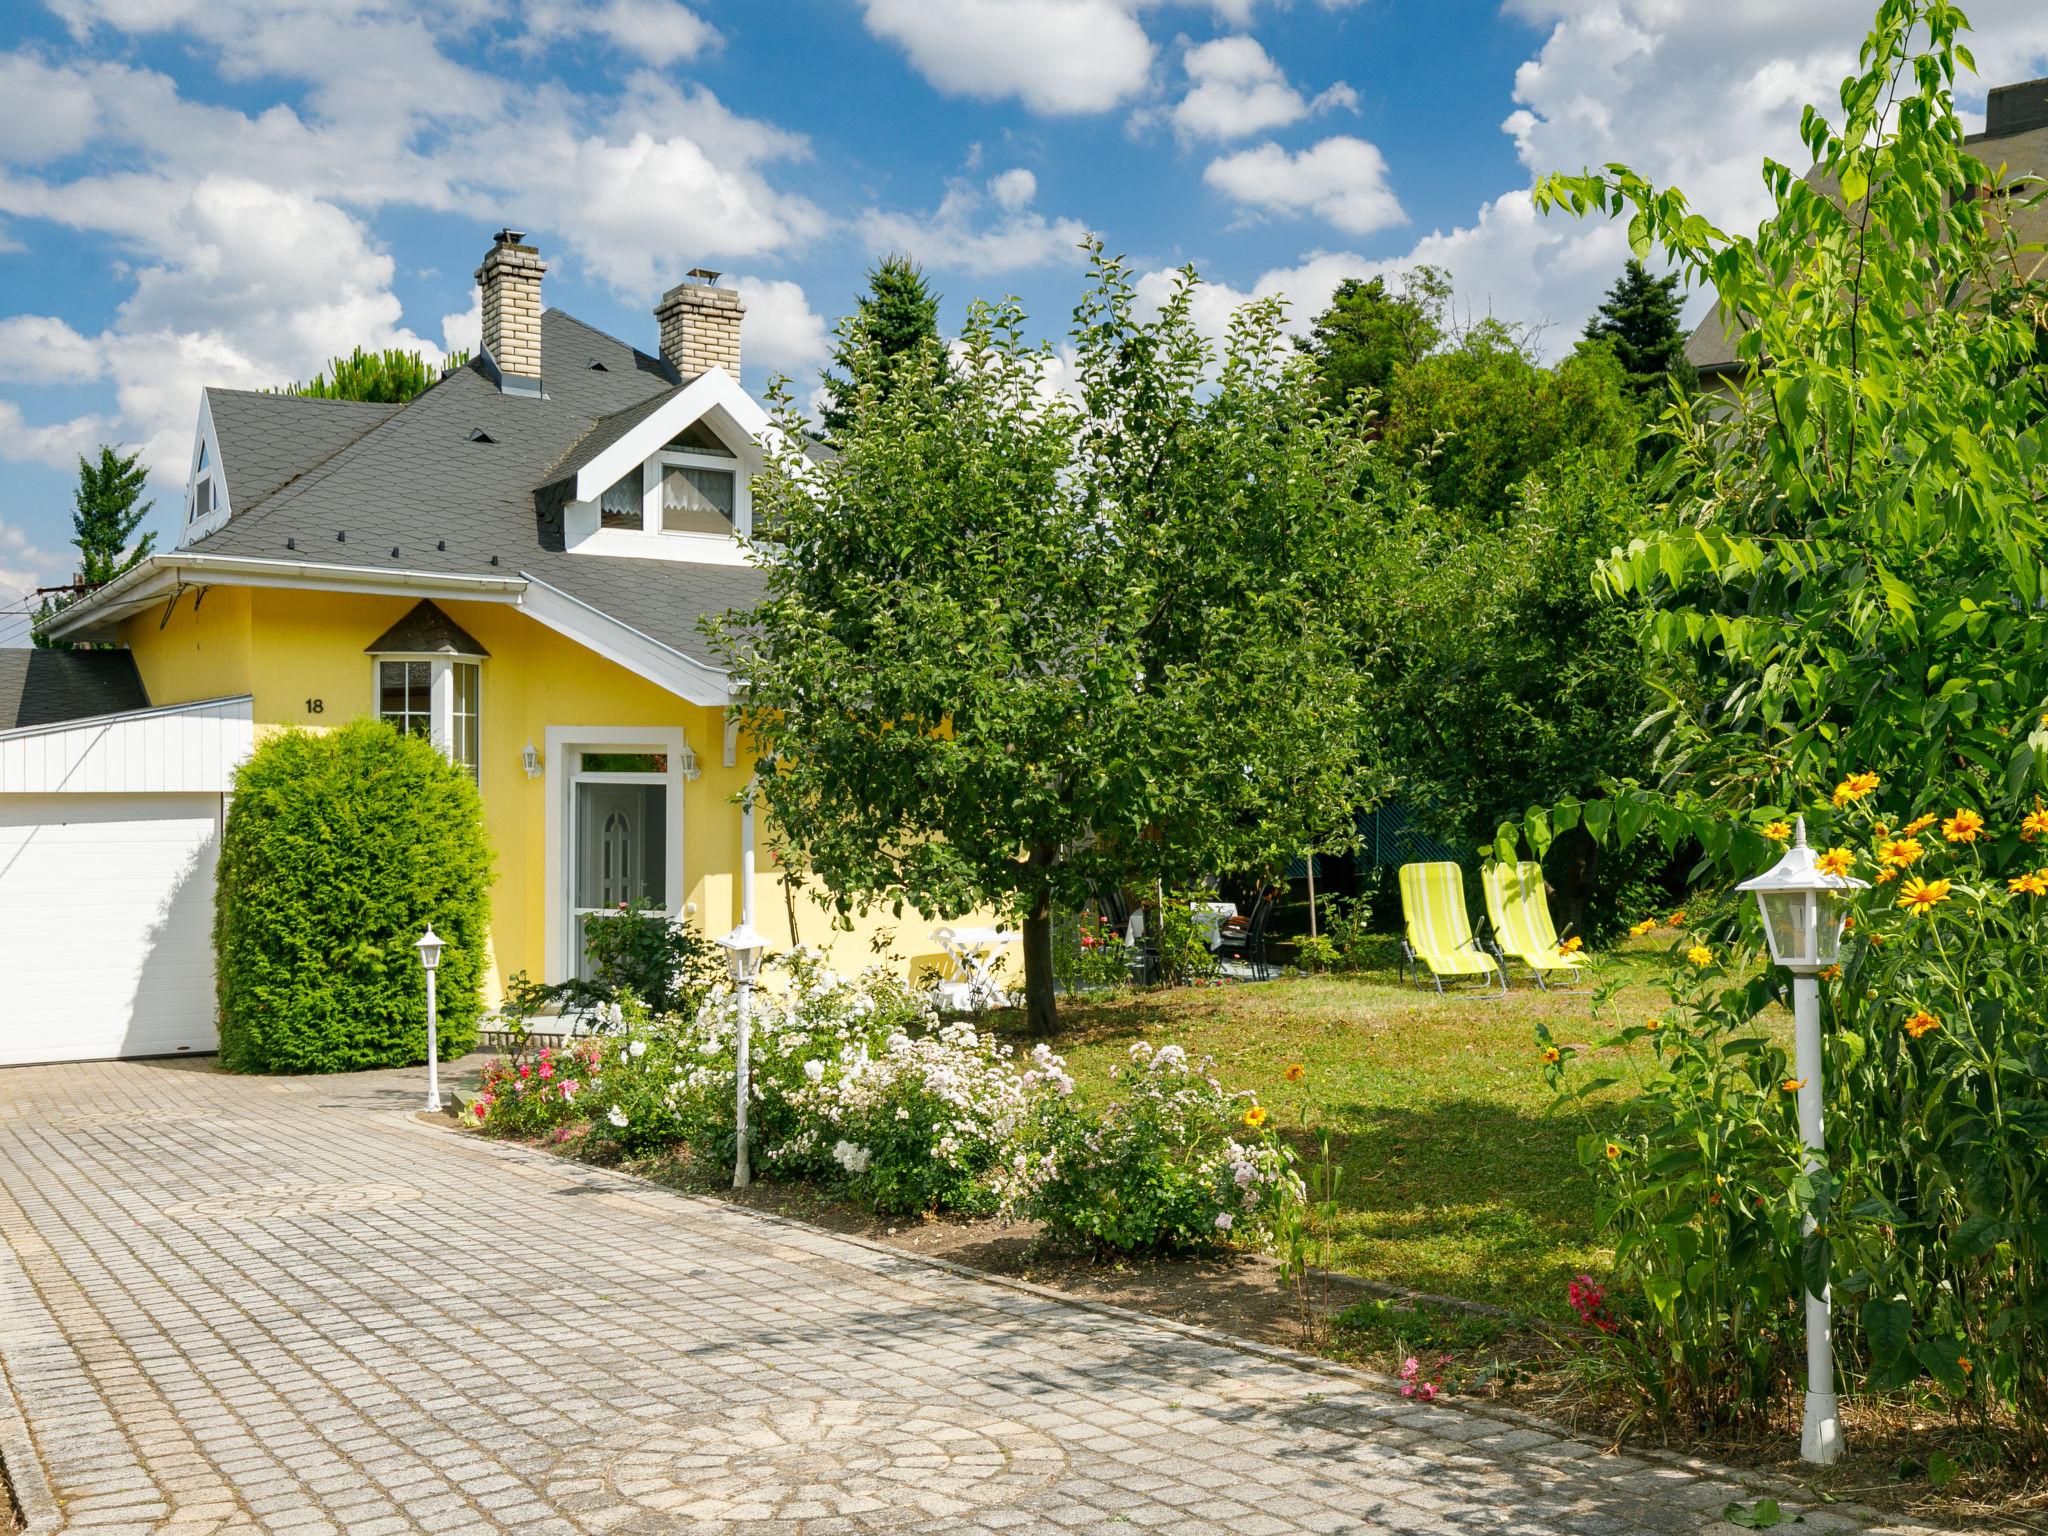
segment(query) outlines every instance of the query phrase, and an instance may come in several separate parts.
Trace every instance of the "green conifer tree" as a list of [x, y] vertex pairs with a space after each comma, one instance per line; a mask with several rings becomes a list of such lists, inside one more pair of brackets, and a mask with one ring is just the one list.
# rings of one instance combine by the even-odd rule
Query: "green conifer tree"
[[906, 255], [886, 256], [868, 275], [868, 289], [859, 299], [855, 313], [840, 322], [831, 368], [825, 375], [826, 398], [820, 413], [827, 438], [839, 438], [848, 430], [856, 398], [869, 377], [884, 395], [889, 391], [889, 370], [897, 358], [924, 345], [938, 343], [938, 295], [932, 291], [921, 269]]
[[[148, 476], [139, 463], [140, 453], [122, 455], [112, 446], [102, 445], [97, 460], [79, 459], [79, 482], [74, 494], [73, 541], [80, 557], [76, 579], [82, 592], [106, 584], [133, 567], [153, 551], [155, 532], [136, 534], [154, 503], [140, 499]], [[43, 626], [73, 598], [47, 598], [38, 611], [34, 627], [37, 646], [53, 645], [42, 636]]]
[[1612, 349], [1629, 378], [1630, 387], [1638, 397], [1663, 393], [1669, 376], [1689, 390], [1697, 385], [1696, 372], [1684, 356], [1685, 333], [1680, 323], [1679, 278], [1674, 274], [1654, 278], [1642, 262], [1633, 258], [1586, 326], [1586, 343], [1604, 343]]
[[347, 358], [333, 357], [325, 369], [310, 380], [287, 385], [282, 393], [314, 398], [393, 404], [404, 404], [437, 383], [446, 373], [467, 363], [468, 352], [452, 353], [442, 365], [429, 364], [420, 353], [388, 348], [371, 354], [358, 345]]

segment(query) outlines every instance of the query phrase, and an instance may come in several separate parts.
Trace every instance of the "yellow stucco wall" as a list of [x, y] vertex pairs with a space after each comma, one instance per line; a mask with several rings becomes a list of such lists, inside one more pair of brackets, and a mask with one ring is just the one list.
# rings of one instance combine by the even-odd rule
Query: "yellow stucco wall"
[[[508, 976], [547, 974], [546, 915], [565, 875], [547, 868], [546, 814], [549, 794], [560, 792], [553, 762], [534, 780], [525, 775], [520, 755], [530, 740], [545, 758], [549, 727], [681, 727], [702, 768], [700, 779], [682, 785], [684, 913], [710, 937], [737, 924], [742, 815], [732, 799], [744, 786], [749, 755], [743, 742], [734, 768], [723, 766], [723, 711], [689, 703], [535, 621], [510, 603], [436, 601], [490, 653], [482, 665], [481, 793], [497, 860], [489, 991], [494, 1002]], [[374, 710], [374, 666], [365, 648], [415, 605], [417, 598], [221, 586], [196, 605], [188, 593], [165, 620], [160, 607], [130, 619], [121, 632], [156, 706], [249, 692], [258, 729], [334, 727]], [[802, 892], [795, 901], [795, 940], [829, 950], [834, 965], [852, 972], [880, 960], [918, 972], [933, 963], [930, 918], [914, 913], [855, 917], [852, 932], [836, 930], [825, 906]], [[757, 841], [756, 925], [778, 949], [793, 942], [784, 881], [762, 835]]]

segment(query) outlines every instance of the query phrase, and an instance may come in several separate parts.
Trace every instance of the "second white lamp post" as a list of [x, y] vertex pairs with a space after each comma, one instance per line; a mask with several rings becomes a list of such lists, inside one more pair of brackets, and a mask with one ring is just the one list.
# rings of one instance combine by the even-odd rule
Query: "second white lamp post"
[[[1775, 867], [1737, 888], [1756, 893], [1772, 958], [1793, 974], [1796, 1070], [1800, 1079], [1797, 1108], [1808, 1173], [1819, 1171], [1826, 1161], [1823, 1119], [1823, 1051], [1817, 973], [1837, 963], [1843, 924], [1841, 893], [1866, 887], [1867, 882], [1821, 870], [1807, 841], [1803, 816], [1798, 821], [1794, 842]], [[1834, 1383], [1829, 1290], [1824, 1286], [1820, 1295], [1806, 1292], [1807, 1376], [1801, 1444], [1803, 1460], [1831, 1465], [1841, 1453], [1841, 1439]], [[1809, 1214], [1804, 1229], [1809, 1235], [1815, 1224]]]
[[716, 942], [727, 950], [731, 973], [736, 986], [737, 1027], [736, 1064], [736, 1150], [734, 1188], [747, 1188], [751, 1180], [748, 1118], [750, 1083], [750, 1007], [752, 986], [768, 942], [744, 920], [739, 926]]

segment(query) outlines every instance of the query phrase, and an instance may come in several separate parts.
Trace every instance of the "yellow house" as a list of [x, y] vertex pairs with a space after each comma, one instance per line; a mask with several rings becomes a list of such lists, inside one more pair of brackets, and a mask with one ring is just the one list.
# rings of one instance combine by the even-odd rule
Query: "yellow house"
[[763, 585], [742, 541], [752, 527], [749, 485], [771, 422], [738, 384], [740, 299], [702, 271], [660, 301], [658, 352], [647, 354], [541, 304], [542, 260], [517, 232], [502, 231], [482, 264], [482, 355], [402, 407], [208, 389], [200, 409], [180, 542], [65, 611], [49, 628], [59, 638], [116, 642], [131, 654], [151, 708], [245, 698], [254, 731], [334, 725], [367, 713], [429, 737], [476, 777], [498, 860], [489, 979], [494, 996], [513, 973], [560, 981], [580, 964], [583, 915], [641, 898], [718, 937], [747, 916], [776, 944], [827, 947], [845, 968], [930, 956], [934, 919], [916, 913], [839, 932], [817, 895], [787, 880], [764, 846], [752, 879], [754, 819], [735, 802], [749, 780], [750, 750], [726, 719], [734, 685], [700, 630], [701, 618], [751, 604]]

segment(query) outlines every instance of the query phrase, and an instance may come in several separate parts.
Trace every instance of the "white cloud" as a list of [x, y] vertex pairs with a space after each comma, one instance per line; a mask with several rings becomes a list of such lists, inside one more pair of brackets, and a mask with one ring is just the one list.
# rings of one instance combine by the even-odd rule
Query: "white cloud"
[[1017, 176], [1030, 177], [1029, 171], [1010, 172], [996, 178], [989, 184], [999, 215], [989, 222], [979, 222], [990, 198], [967, 180], [953, 181], [937, 210], [923, 215], [870, 208], [859, 223], [869, 250], [878, 253], [904, 252], [927, 266], [985, 275], [1028, 269], [1071, 257], [1089, 231], [1080, 221], [1067, 218], [1050, 219], [1029, 207], [1019, 194], [1036, 192], [1035, 177], [1027, 187]]
[[1153, 47], [1127, 0], [862, 0], [868, 30], [900, 46], [921, 75], [943, 92], [986, 100], [1015, 97], [1033, 111], [1049, 115], [1092, 113], [1112, 108], [1143, 88], [1153, 63]]
[[741, 329], [742, 360], [792, 374], [819, 366], [829, 352], [825, 320], [811, 309], [803, 288], [796, 281], [743, 277], [735, 278], [735, 286], [746, 306]]
[[9, 106], [0, 116], [0, 163], [31, 164], [73, 152], [89, 141], [99, 116], [91, 87], [73, 71], [52, 68], [22, 53], [0, 56], [0, 96]]
[[1004, 172], [989, 180], [988, 187], [990, 194], [1003, 209], [1014, 211], [1029, 206], [1037, 197], [1037, 182], [1034, 173], [1028, 169], [1019, 167]]
[[1189, 48], [1183, 62], [1191, 88], [1167, 115], [1180, 139], [1225, 141], [1292, 125], [1317, 110], [1357, 106], [1356, 93], [1341, 82], [1320, 94], [1312, 104], [1289, 82], [1283, 70], [1251, 35], [1232, 35]]
[[0, 382], [52, 385], [85, 382], [100, 377], [103, 370], [98, 346], [62, 320], [52, 316], [18, 315], [0, 318]]
[[474, 357], [481, 349], [481, 291], [472, 285], [470, 305], [465, 309], [444, 314], [441, 319], [442, 347], [445, 356], [464, 352]]
[[579, 34], [597, 37], [654, 65], [665, 66], [696, 58], [719, 41], [717, 32], [697, 14], [676, 0], [602, 0], [594, 5], [571, 0], [528, 0], [525, 12], [529, 39], [538, 46]]
[[1293, 154], [1271, 142], [1211, 162], [1204, 173], [1207, 183], [1243, 205], [1288, 214], [1312, 213], [1332, 225], [1353, 234], [1366, 234], [1405, 222], [1406, 216], [1387, 180], [1386, 162], [1375, 145], [1353, 136], [1334, 136]]
[[0, 399], [0, 458], [43, 463], [61, 469], [71, 469], [79, 456], [93, 452], [99, 443], [109, 440], [115, 424], [102, 416], [84, 415], [65, 422], [39, 425], [26, 422], [17, 404]]

